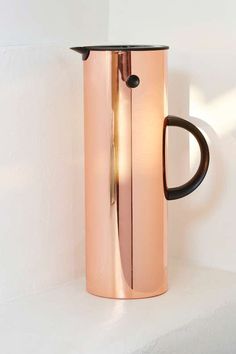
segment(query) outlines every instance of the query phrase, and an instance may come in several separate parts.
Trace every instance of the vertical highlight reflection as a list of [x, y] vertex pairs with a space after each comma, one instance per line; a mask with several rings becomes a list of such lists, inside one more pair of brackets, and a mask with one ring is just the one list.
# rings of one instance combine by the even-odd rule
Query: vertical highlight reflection
[[131, 52], [112, 52], [112, 106], [113, 112], [112, 131], [111, 154], [111, 203], [116, 209], [117, 228], [120, 256], [120, 264], [125, 281], [129, 288], [133, 289], [133, 209], [132, 202], [133, 198], [132, 193], [132, 131], [132, 90], [126, 86], [126, 80], [131, 72]]

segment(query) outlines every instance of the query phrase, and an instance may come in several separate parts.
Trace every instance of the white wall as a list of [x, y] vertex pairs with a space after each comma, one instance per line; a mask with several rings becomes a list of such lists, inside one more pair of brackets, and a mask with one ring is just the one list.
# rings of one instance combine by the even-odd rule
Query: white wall
[[101, 1], [97, 7], [97, 1], [39, 1], [15, 0], [10, 2], [0, 2], [0, 115], [1, 119], [0, 140], [0, 302], [11, 298], [45, 289], [74, 278], [83, 272], [84, 262], [83, 153], [82, 62], [79, 55], [68, 49], [74, 45], [107, 41], [108, 7], [107, 1]]
[[[236, 245], [235, 220], [236, 180], [236, 77], [235, 63], [236, 59], [236, 48], [235, 44], [236, 30], [235, 14], [236, 8], [234, 0], [219, 2], [212, 0], [191, 1], [187, 0], [173, 1], [158, 1], [154, 0], [140, 1], [133, 0], [119, 1], [110, 0], [109, 39], [113, 42], [161, 44], [170, 44], [169, 59], [169, 113], [179, 115], [188, 119], [200, 127], [209, 141], [211, 157], [210, 169], [207, 177], [199, 189], [185, 199], [169, 202], [169, 249], [172, 256], [184, 258], [203, 265], [236, 271], [236, 259], [235, 255]], [[169, 143], [170, 147], [169, 158], [169, 185], [176, 185], [184, 182], [194, 173], [198, 160], [198, 152], [196, 144], [185, 133], [172, 128], [170, 134]]]
[[12, 0], [8, 2], [5, 0], [0, 0], [0, 45], [39, 45], [46, 44], [53, 45], [53, 44], [70, 46], [75, 45], [84, 45], [103, 41], [107, 40], [108, 10], [108, 0], [74, 0]]
[[78, 270], [75, 260], [75, 256], [78, 251], [78, 241], [75, 236], [81, 231], [78, 224], [81, 219], [82, 208], [81, 203], [82, 182], [80, 173], [81, 167], [81, 122], [78, 118], [80, 111], [79, 105], [75, 100], [80, 98], [79, 94], [79, 65], [76, 72], [74, 58], [68, 56], [65, 49], [29, 47], [19, 48], [0, 48], [1, 93], [0, 98], [1, 116], [0, 145], [0, 238], [1, 246], [0, 271], [1, 297], [6, 298], [18, 295], [27, 291], [34, 291], [73, 277]]

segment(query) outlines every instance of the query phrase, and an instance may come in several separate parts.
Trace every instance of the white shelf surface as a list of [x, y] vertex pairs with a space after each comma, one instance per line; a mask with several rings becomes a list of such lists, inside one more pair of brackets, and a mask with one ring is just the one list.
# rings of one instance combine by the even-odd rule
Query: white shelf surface
[[142, 354], [146, 353], [183, 354], [231, 354], [236, 352], [236, 273], [198, 267], [177, 262], [173, 262], [169, 270], [169, 291], [165, 294], [154, 298], [139, 300], [114, 300], [95, 297], [85, 292], [85, 279], [80, 279], [46, 292], [22, 298], [0, 305], [0, 354], [9, 354], [124, 354], [129, 353]]

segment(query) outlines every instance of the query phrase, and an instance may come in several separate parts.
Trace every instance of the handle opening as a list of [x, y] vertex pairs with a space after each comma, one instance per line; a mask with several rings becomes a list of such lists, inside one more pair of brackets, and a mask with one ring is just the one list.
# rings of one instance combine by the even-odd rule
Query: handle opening
[[[188, 121], [182, 118], [170, 115], [165, 118], [164, 125], [163, 149], [164, 163], [164, 188], [165, 196], [167, 200], [173, 200], [181, 198], [186, 196], [193, 192], [202, 182], [207, 172], [209, 166], [209, 162], [210, 158], [208, 145], [203, 135], [200, 131], [195, 125]], [[180, 127], [187, 130], [189, 132], [195, 137], [199, 145], [200, 149], [201, 157], [199, 167], [194, 175], [189, 181], [182, 185], [177, 187], [169, 188], [167, 186], [166, 180], [165, 157], [165, 143], [166, 127], [168, 126], [173, 126]]]

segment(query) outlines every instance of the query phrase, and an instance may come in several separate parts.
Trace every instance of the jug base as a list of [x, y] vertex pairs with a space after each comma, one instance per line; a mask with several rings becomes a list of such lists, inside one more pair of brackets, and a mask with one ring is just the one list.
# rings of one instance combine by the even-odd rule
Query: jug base
[[133, 293], [128, 294], [124, 296], [120, 295], [114, 295], [112, 296], [98, 293], [91, 290], [87, 289], [87, 291], [90, 295], [97, 296], [97, 297], [110, 299], [117, 300], [134, 300], [151, 298], [159, 296], [164, 294], [168, 291], [168, 287], [166, 287], [156, 292], [144, 293], [133, 291]]

